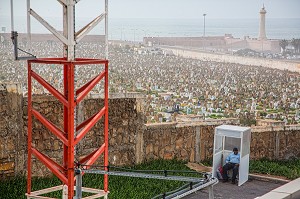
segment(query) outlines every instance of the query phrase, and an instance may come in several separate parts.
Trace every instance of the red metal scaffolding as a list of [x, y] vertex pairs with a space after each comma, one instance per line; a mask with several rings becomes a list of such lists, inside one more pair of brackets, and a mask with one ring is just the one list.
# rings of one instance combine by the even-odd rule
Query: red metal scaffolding
[[[74, 162], [74, 153], [75, 147], [84, 137], [93, 126], [104, 116], [104, 143], [96, 150], [90, 154], [86, 155], [83, 159], [80, 160], [79, 164], [91, 165], [96, 161], [101, 154], [104, 154], [104, 166], [107, 170], [108, 162], [108, 60], [77, 58], [73, 61], [69, 61], [65, 58], [39, 58], [41, 59], [28, 60], [28, 162], [27, 197], [30, 198], [40, 198], [39, 194], [44, 194], [58, 189], [56, 188], [50, 189], [31, 192], [32, 164], [32, 154], [39, 160], [68, 187], [68, 199], [73, 199], [74, 193], [74, 182], [75, 184], [74, 171], [75, 167]], [[55, 97], [61, 102], [64, 107], [63, 112], [64, 129], [61, 129], [47, 119], [32, 106], [32, 79], [34, 79], [50, 92]], [[33, 116], [38, 120], [63, 143], [63, 155], [62, 159], [63, 165], [60, 165], [44, 154], [32, 146], [32, 117]], [[79, 125], [75, 126], [75, 108], [94, 87], [102, 78], [105, 81], [104, 86], [105, 93], [104, 102], [104, 107]], [[52, 64], [63, 65], [63, 78], [64, 92], [63, 94], [56, 89], [35, 72], [32, 70], [32, 64]], [[103, 71], [87, 83], [75, 91], [74, 78], [75, 66], [86, 65], [90, 64], [102, 64], [105, 66]], [[104, 175], [104, 195], [108, 193], [108, 175]]]

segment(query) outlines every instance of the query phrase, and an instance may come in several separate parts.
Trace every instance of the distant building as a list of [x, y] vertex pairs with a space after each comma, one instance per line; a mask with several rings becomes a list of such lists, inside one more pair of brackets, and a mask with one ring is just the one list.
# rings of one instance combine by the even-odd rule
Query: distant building
[[279, 44], [280, 40], [268, 40], [266, 36], [266, 26], [265, 28], [266, 20], [266, 11], [264, 5], [260, 11], [260, 16], [259, 31], [258, 38], [251, 38], [248, 36], [244, 36], [244, 38], [235, 38], [230, 34], [226, 34], [223, 36], [217, 36], [195, 37], [144, 37], [144, 43], [147, 44], [150, 42], [154, 45], [180, 46], [190, 47], [202, 49], [208, 51], [219, 52], [217, 51], [230, 52], [235, 52], [242, 49], [250, 49], [258, 52], [269, 53], [281, 53], [281, 48]]
[[267, 12], [266, 11], [264, 5], [260, 11], [260, 19], [259, 30], [259, 34], [258, 39], [261, 40], [267, 40], [265, 28], [265, 16]]

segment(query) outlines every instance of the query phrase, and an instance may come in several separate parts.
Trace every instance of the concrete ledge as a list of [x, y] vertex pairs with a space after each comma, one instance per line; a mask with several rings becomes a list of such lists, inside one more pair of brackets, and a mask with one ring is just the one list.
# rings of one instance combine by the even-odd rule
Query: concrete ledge
[[195, 121], [177, 122], [169, 122], [157, 123], [153, 123], [145, 124], [146, 128], [161, 128], [174, 127], [178, 128], [183, 127], [188, 127], [207, 126], [215, 126], [225, 124], [239, 125], [239, 119], [235, 118], [227, 118], [225, 119], [214, 119], [202, 121]]
[[297, 179], [292, 181], [276, 189], [275, 189], [268, 193], [262, 196], [257, 198], [258, 199], [271, 199], [269, 198], [276, 199], [299, 199], [300, 197], [300, 178]]
[[249, 174], [249, 179], [253, 179], [263, 181], [269, 181], [277, 183], [281, 183], [283, 184], [291, 182], [290, 180], [287, 180], [273, 177], [265, 176], [254, 174]]
[[257, 126], [251, 127], [251, 132], [254, 133], [259, 133], [263, 132], [262, 133], [270, 132], [287, 131], [296, 131], [300, 130], [300, 125], [287, 125], [283, 126], [279, 126], [275, 127], [269, 126]]

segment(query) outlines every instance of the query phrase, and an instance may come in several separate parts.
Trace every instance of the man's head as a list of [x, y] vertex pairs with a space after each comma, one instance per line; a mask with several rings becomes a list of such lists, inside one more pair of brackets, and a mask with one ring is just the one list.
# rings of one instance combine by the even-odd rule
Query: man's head
[[239, 148], [235, 147], [233, 149], [234, 154], [237, 155], [238, 153], [238, 149]]

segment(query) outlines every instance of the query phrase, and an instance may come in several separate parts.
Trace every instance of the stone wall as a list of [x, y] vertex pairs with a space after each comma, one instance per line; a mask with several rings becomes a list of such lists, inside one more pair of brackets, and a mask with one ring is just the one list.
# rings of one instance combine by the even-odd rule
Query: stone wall
[[[144, 160], [155, 159], [159, 158], [170, 159], [175, 158], [192, 162], [200, 162], [204, 160], [212, 158], [215, 127], [224, 124], [238, 125], [239, 121], [236, 119], [228, 119], [224, 120], [218, 120], [199, 123], [200, 122], [188, 123], [183, 123], [179, 124], [175, 123], [163, 124], [147, 124], [144, 132], [143, 139], [144, 146], [143, 150], [144, 156], [145, 154]], [[282, 127], [260, 126], [251, 127], [251, 134], [250, 159], [256, 159], [266, 158], [271, 159], [281, 159], [300, 158], [300, 125], [290, 125]]]
[[0, 177], [14, 175], [15, 169], [20, 168], [19, 161], [19, 156], [25, 153], [25, 147], [23, 147], [24, 135], [18, 133], [22, 131], [22, 122], [23, 124], [22, 115], [22, 93], [20, 92], [21, 88], [19, 85], [11, 84], [0, 84]]
[[279, 53], [281, 49], [280, 45], [279, 44], [280, 41], [278, 40], [255, 40], [249, 39], [251, 40], [246, 40], [247, 44], [247, 48], [254, 50], [258, 52], [268, 52]]
[[144, 146], [143, 148], [144, 160], [163, 158], [164, 159], [172, 159], [174, 158], [192, 162], [199, 162], [202, 160], [207, 159], [212, 157], [213, 148], [214, 130], [215, 127], [224, 124], [230, 124], [235, 125], [239, 124], [238, 119], [227, 119], [225, 120], [213, 120], [205, 122], [194, 122], [180, 123], [158, 124], [147, 124], [143, 135], [143, 140]]
[[270, 159], [281, 159], [300, 158], [300, 125], [289, 125], [287, 126], [278, 127], [266, 126], [256, 126], [251, 129], [252, 133], [251, 144], [251, 152], [250, 157], [253, 159], [267, 158]]
[[200, 59], [206, 61], [212, 61], [221, 62], [234, 63], [246, 65], [251, 65], [260, 66], [279, 69], [282, 70], [289, 70], [291, 71], [300, 72], [300, 63], [298, 62], [286, 61], [282, 60], [268, 59], [260, 58], [246, 57], [242, 57], [233, 55], [225, 54], [220, 54], [214, 53], [204, 52], [197, 50], [192, 50], [183, 48], [169, 47], [160, 47], [165, 50], [171, 51], [177, 56], [183, 56], [181, 57]]
[[[127, 98], [122, 99], [110, 99], [109, 102], [109, 160], [110, 164], [117, 165], [126, 165], [131, 164], [131, 165], [136, 163], [136, 154], [137, 134], [143, 130], [143, 125], [145, 122], [145, 118], [142, 113], [143, 109], [143, 99]], [[97, 148], [99, 148], [104, 141], [103, 134], [104, 121], [102, 118], [89, 132], [85, 137], [84, 140], [79, 143], [78, 154], [86, 154], [93, 151]], [[83, 121], [88, 118], [96, 112], [96, 110], [100, 110], [103, 105], [103, 99], [90, 99], [83, 102], [81, 106], [81, 113], [78, 113], [78, 117], [83, 119]]]
[[[19, 174], [26, 174], [27, 162], [27, 123], [28, 119], [27, 106], [27, 98], [23, 98], [19, 85], [15, 84], [8, 85], [4, 84], [0, 86], [0, 177]], [[131, 98], [123, 98], [121, 99], [109, 99], [109, 150], [110, 154], [109, 159], [110, 164], [119, 165], [131, 165], [136, 163], [137, 134], [143, 131], [145, 120], [143, 113], [143, 99]], [[43, 126], [38, 120], [33, 117], [33, 122], [32, 145], [39, 151], [45, 154], [58, 163], [62, 165], [62, 151], [63, 147], [62, 142]], [[53, 97], [49, 96], [33, 96], [33, 105], [34, 109], [39, 111], [45, 118], [63, 130], [63, 107], [61, 103]], [[76, 148], [76, 158], [79, 159], [89, 153], [100, 147], [104, 143], [103, 134], [103, 119], [101, 119], [86, 135]], [[103, 99], [87, 99], [80, 103], [77, 113], [77, 125], [88, 118], [103, 107]], [[33, 156], [32, 166], [33, 176], [42, 176], [50, 173], [44, 165]], [[100, 156], [98, 164], [103, 164], [103, 156]]]
[[[136, 99], [123, 98], [125, 99], [109, 99], [109, 160], [110, 164], [119, 165], [135, 164], [136, 134], [142, 129], [145, 122], [143, 115], [141, 113], [141, 102]], [[63, 147], [61, 142], [50, 132], [46, 130], [44, 126], [38, 121], [34, 119], [33, 122], [33, 144], [37, 149], [47, 155], [60, 164], [62, 163], [62, 151]], [[96, 124], [79, 143], [76, 148], [75, 156], [77, 160], [92, 152], [101, 146], [104, 142], [104, 118], [101, 118]], [[37, 110], [50, 121], [62, 129], [63, 129], [63, 110], [60, 102], [49, 96], [41, 96], [33, 98], [35, 110]], [[87, 99], [80, 104], [77, 110], [77, 125], [87, 119], [102, 108], [105, 105], [103, 99]], [[34, 175], [41, 176], [48, 173], [47, 168], [34, 158], [33, 167]], [[103, 156], [101, 155], [96, 164], [99, 165], [103, 165]], [[27, 121], [27, 113], [24, 112], [24, 120]], [[24, 132], [27, 132], [27, 125], [24, 125]], [[22, 168], [25, 169], [26, 165]], [[25, 100], [25, 106], [27, 103]]]
[[143, 43], [148, 44], [149, 41], [153, 44], [161, 45], [176, 46], [180, 46], [199, 47], [197, 48], [204, 47], [224, 48], [225, 48], [225, 41], [224, 36], [212, 36], [208, 37], [144, 37], [143, 39]]
[[170, 124], [154, 125], [149, 125], [148, 124], [143, 136], [144, 141], [144, 145], [143, 149], [145, 156], [145, 160], [161, 158], [166, 159], [175, 159], [173, 158], [188, 160], [195, 163], [195, 145], [196, 135], [195, 128], [187, 126], [182, 127], [178, 127], [175, 122]]
[[[211, 120], [203, 122], [164, 123], [156, 124], [145, 124], [145, 119], [143, 107], [144, 98], [111, 98], [109, 101], [109, 163], [115, 165], [130, 165], [152, 159], [156, 159], [160, 158], [169, 159], [175, 158], [192, 162], [199, 162], [203, 160], [212, 158], [214, 134], [215, 127], [224, 124], [228, 124], [239, 125], [238, 119]], [[27, 98], [23, 98], [20, 86], [16, 84], [0, 84], [0, 176], [3, 177], [21, 174], [26, 174], [27, 162]], [[279, 159], [300, 158], [300, 125], [291, 125], [289, 126], [260, 126], [252, 127], [251, 148], [250, 159], [256, 159], [264, 158], [275, 159]], [[62, 161], [62, 143], [48, 131], [43, 126], [40, 122], [33, 118], [33, 137], [32, 144], [40, 151], [44, 153], [60, 164]], [[55, 98], [48, 96], [33, 96], [33, 107], [54, 124], [61, 128], [63, 127], [62, 105]], [[85, 155], [93, 151], [103, 143], [103, 118], [88, 133], [76, 148], [76, 156], [78, 160]], [[77, 111], [77, 125], [93, 114], [103, 106], [103, 99], [88, 99], [79, 104]], [[33, 157], [33, 175], [40, 176], [49, 174], [49, 171], [37, 160]], [[103, 157], [101, 157], [97, 164], [102, 164]]]

